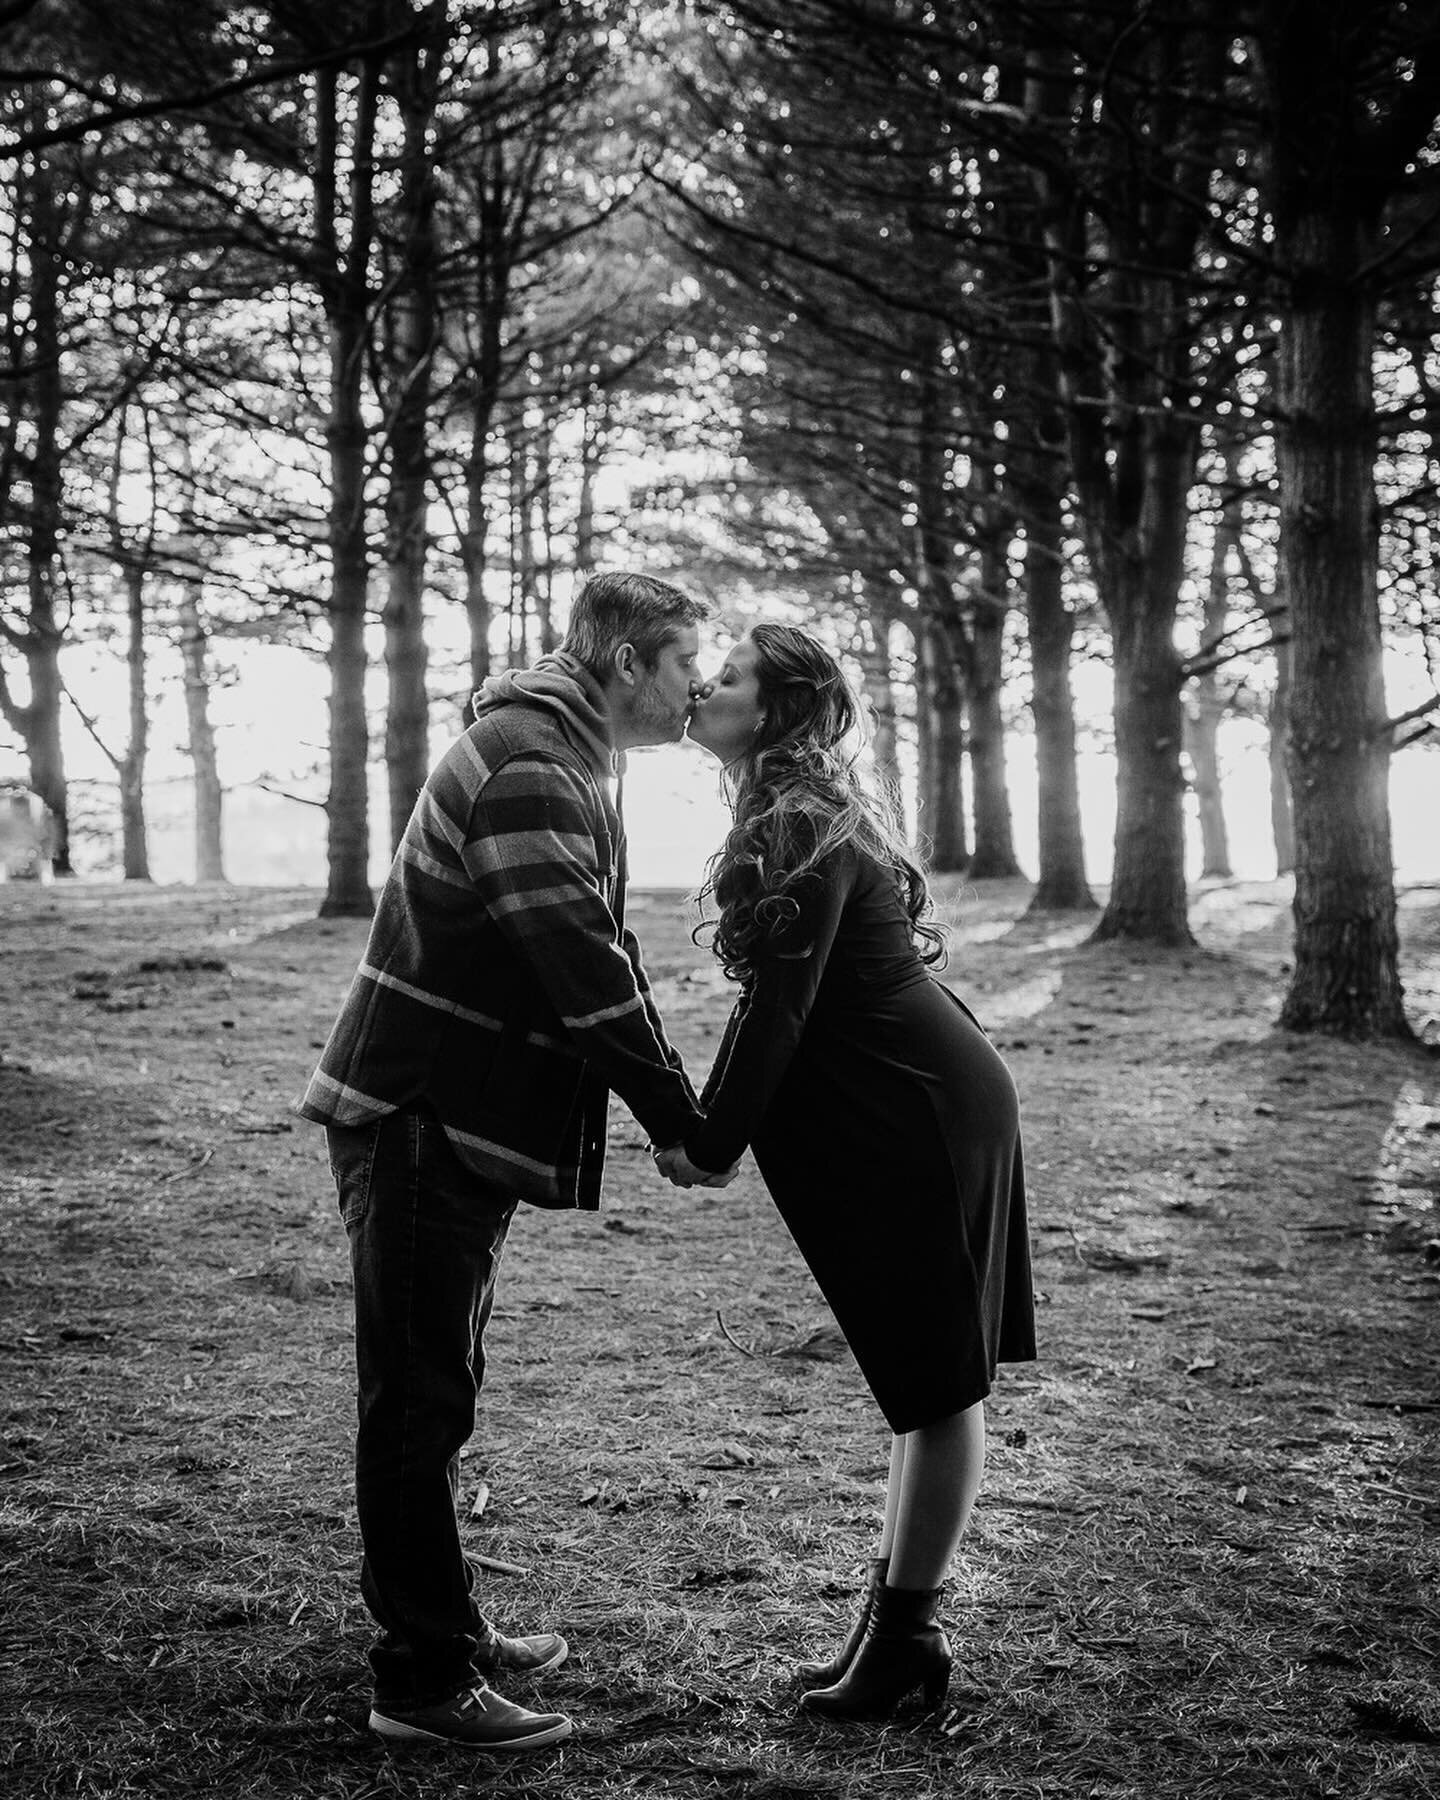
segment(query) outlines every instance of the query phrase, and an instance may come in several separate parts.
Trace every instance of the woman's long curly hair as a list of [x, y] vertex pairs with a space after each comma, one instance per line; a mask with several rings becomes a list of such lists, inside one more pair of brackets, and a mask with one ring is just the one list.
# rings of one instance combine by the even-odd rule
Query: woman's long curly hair
[[838, 661], [816, 638], [796, 627], [762, 622], [751, 630], [763, 718], [749, 749], [725, 770], [734, 808], [733, 827], [709, 866], [702, 897], [713, 896], [719, 917], [709, 923], [713, 949], [730, 978], [743, 982], [752, 978], [759, 953], [786, 933], [801, 913], [797, 891], [827, 855], [851, 843], [894, 871], [919, 953], [928, 964], [945, 956], [945, 929], [931, 920], [931, 900], [925, 876], [903, 842], [893, 807], [862, 778], [857, 762], [863, 743], [861, 707]]

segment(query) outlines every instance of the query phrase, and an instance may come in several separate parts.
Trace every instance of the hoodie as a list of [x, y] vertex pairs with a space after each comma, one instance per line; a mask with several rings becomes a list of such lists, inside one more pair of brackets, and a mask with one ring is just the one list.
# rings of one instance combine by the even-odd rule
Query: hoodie
[[620, 816], [607, 788], [617, 760], [599, 685], [575, 659], [562, 654], [486, 682], [476, 697], [476, 721], [441, 758], [422, 789], [382, 892], [364, 955], [297, 1112], [338, 1130], [361, 1128], [401, 1107], [422, 1105], [438, 1116], [458, 1157], [473, 1173], [519, 1198], [547, 1206], [597, 1207], [604, 1161], [608, 1093], [618, 1092], [654, 1143], [678, 1142], [700, 1122], [696, 1097], [654, 1005], [635, 938], [624, 926], [624, 847]]

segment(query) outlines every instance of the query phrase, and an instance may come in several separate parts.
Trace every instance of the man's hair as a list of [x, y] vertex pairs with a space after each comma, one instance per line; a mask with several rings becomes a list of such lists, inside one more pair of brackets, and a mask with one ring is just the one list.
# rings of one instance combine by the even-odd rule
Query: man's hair
[[613, 666], [614, 655], [623, 644], [630, 644], [646, 668], [653, 668], [660, 652], [685, 626], [697, 625], [709, 616], [709, 605], [669, 584], [638, 573], [615, 572], [590, 576], [573, 604], [562, 650], [574, 657], [602, 681]]

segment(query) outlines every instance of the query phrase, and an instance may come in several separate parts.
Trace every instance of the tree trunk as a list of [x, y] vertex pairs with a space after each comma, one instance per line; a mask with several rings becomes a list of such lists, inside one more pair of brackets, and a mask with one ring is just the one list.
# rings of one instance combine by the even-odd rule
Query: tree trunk
[[512, 453], [512, 512], [517, 579], [517, 639], [512, 659], [518, 667], [527, 664], [531, 656], [527, 621], [534, 616], [539, 624], [540, 604], [537, 561], [535, 553], [535, 518], [538, 478], [535, 441], [522, 423]]
[[127, 662], [129, 729], [127, 746], [119, 765], [122, 841], [122, 871], [124, 880], [150, 881], [144, 790], [149, 728], [146, 686], [145, 575], [140, 565], [127, 566], [124, 575], [127, 605]]
[[1126, 541], [1097, 544], [1094, 554], [1098, 584], [1111, 626], [1114, 674], [1117, 805], [1114, 860], [1110, 896], [1095, 933], [1097, 941], [1124, 939], [1177, 947], [1194, 943], [1188, 924], [1186, 887], [1181, 662], [1174, 640], [1174, 623], [1184, 565], [1188, 495], [1193, 472], [1195, 435], [1192, 422], [1162, 417], [1144, 425], [1136, 452], [1144, 501]]
[[[1291, 646], [1288, 641], [1276, 642], [1276, 678], [1268, 716], [1268, 751], [1271, 830], [1275, 851], [1277, 877], [1292, 875], [1295, 867], [1295, 832], [1288, 771], [1290, 698], [1293, 681]], [[1288, 632], [1288, 622], [1282, 627]]]
[[1120, 938], [1171, 946], [1189, 946], [1193, 941], [1187, 919], [1183, 799], [1184, 785], [1180, 756], [1183, 737], [1179, 658], [1174, 645], [1170, 619], [1139, 606], [1114, 631], [1114, 713], [1117, 774], [1117, 811], [1111, 895], [1095, 934], [1097, 942]]
[[1058, 466], [1048, 459], [1037, 464], [1023, 491], [1027, 536], [1025, 565], [1027, 621], [1031, 664], [1038, 789], [1038, 879], [1029, 910], [1094, 910], [1097, 904], [1088, 883], [1079, 799], [1074, 704], [1069, 676], [1074, 622], [1064, 596], [1064, 536]]
[[428, 543], [429, 459], [427, 441], [437, 320], [434, 219], [436, 181], [431, 138], [439, 67], [450, 35], [445, 5], [430, 6], [420, 39], [406, 51], [391, 77], [404, 125], [398, 218], [403, 241], [391, 304], [392, 394], [389, 423], [389, 487], [387, 497], [387, 595], [383, 613], [388, 690], [385, 744], [391, 848], [398, 846], [429, 768], [427, 672], [428, 659], [424, 630], [424, 590]]
[[[490, 443], [501, 378], [501, 321], [488, 285], [483, 279], [476, 304], [482, 309], [478, 324], [480, 348], [473, 376], [474, 385], [470, 421], [470, 441], [465, 470], [466, 512], [459, 543], [464, 577], [464, 599], [469, 641], [469, 669], [472, 692], [479, 689], [492, 673], [491, 637], [493, 610], [487, 580], [488, 570]], [[474, 717], [468, 698], [463, 717], [467, 723]]]
[[925, 845], [928, 866], [939, 874], [967, 870], [970, 861], [965, 818], [963, 689], [955, 663], [942, 633], [932, 623], [922, 620], [916, 626], [916, 700], [919, 773], [916, 838]]
[[[1215, 670], [1209, 667], [1196, 677], [1184, 711], [1185, 742], [1197, 803], [1202, 845], [1201, 879], [1229, 880], [1233, 878], [1218, 753], [1218, 730], [1226, 710]], [[1234, 536], [1233, 501], [1226, 497], [1216, 529], [1198, 655], [1203, 660], [1222, 638], [1227, 627], [1229, 611], [1228, 571], [1229, 553]], [[1227, 460], [1226, 468], [1227, 488], [1233, 471]]]
[[197, 882], [225, 882], [223, 851], [223, 792], [219, 776], [214, 727], [209, 714], [208, 636], [201, 613], [199, 583], [187, 581], [182, 587], [178, 607], [187, 725], [187, 749], [194, 769], [195, 875]]
[[576, 568], [582, 580], [594, 570], [595, 484], [603, 458], [606, 437], [607, 405], [604, 396], [592, 400], [585, 409], [580, 449], [581, 467], [575, 531]]
[[370, 564], [367, 530], [366, 485], [368, 437], [361, 405], [370, 302], [370, 255], [373, 238], [374, 141], [380, 68], [373, 58], [363, 64], [357, 95], [351, 181], [351, 213], [348, 251], [342, 259], [333, 234], [337, 120], [336, 78], [332, 70], [317, 75], [319, 241], [328, 268], [322, 279], [329, 331], [330, 413], [326, 433], [331, 475], [329, 542], [331, 561], [329, 673], [329, 724], [331, 776], [328, 800], [328, 881], [320, 916], [370, 916], [374, 899], [369, 885], [368, 732], [365, 699], [368, 659], [365, 640]]
[[[490, 642], [492, 611], [486, 579], [488, 526], [486, 494], [487, 461], [484, 427], [475, 426], [466, 467], [466, 515], [460, 538], [460, 552], [464, 578], [464, 600], [469, 642], [469, 671], [472, 693], [488, 679], [493, 669]], [[466, 723], [474, 718], [468, 697], [462, 713]]]
[[1378, 522], [1373, 472], [1376, 442], [1373, 376], [1376, 306], [1359, 273], [1378, 251], [1378, 235], [1334, 194], [1326, 205], [1287, 219], [1276, 257], [1291, 274], [1290, 303], [1282, 319], [1277, 361], [1277, 461], [1280, 496], [1280, 548], [1292, 628], [1293, 680], [1288, 739], [1296, 850], [1295, 963], [1279, 1022], [1289, 1029], [1362, 1037], [1409, 1037], [1400, 981], [1388, 794], [1389, 753], [1377, 589]]
[[988, 523], [980, 552], [979, 589], [974, 598], [971, 638], [968, 747], [972, 781], [974, 848], [968, 871], [972, 879], [1010, 879], [1023, 874], [1014, 851], [1012, 816], [1007, 782], [1005, 732], [1002, 709], [1004, 632], [1008, 607], [1008, 551], [1009, 523]]
[[[540, 429], [536, 446], [536, 480], [531, 519], [532, 535], [530, 557], [534, 574], [536, 611], [541, 655], [547, 655], [556, 649], [559, 640], [554, 620], [553, 468], [554, 441], [552, 428], [547, 424]], [[538, 553], [535, 547], [536, 537], [540, 547]]]
[[508, 439], [507, 462], [508, 500], [508, 595], [506, 624], [507, 664], [510, 668], [523, 667], [527, 661], [527, 604], [529, 595], [524, 564], [525, 458], [523, 444], [523, 423], [515, 418]]
[[27, 615], [22, 635], [30, 698], [23, 707], [6, 702], [6, 718], [24, 740], [32, 788], [49, 812], [48, 841], [52, 870], [58, 877], [72, 874], [67, 780], [61, 732], [62, 679], [58, 661], [63, 635], [56, 601], [62, 498], [60, 427], [63, 403], [59, 314], [62, 265], [53, 171], [42, 150], [36, 159], [29, 189], [28, 241], [31, 332], [29, 345], [32, 440], [29, 461], [31, 500], [26, 555]]
[[872, 715], [871, 753], [877, 778], [893, 802], [898, 828], [905, 834], [906, 828], [903, 784], [898, 754], [898, 737], [892, 649], [893, 620], [888, 606], [872, 602], [863, 625], [859, 659], [862, 673], [863, 691]]
[[[1197, 371], [1190, 355], [1197, 331], [1194, 272], [1220, 148], [1222, 110], [1209, 99], [1223, 90], [1227, 44], [1224, 10], [1213, 0], [1183, 8], [1145, 9], [1115, 41], [1106, 68], [1101, 130], [1074, 132], [1076, 118], [1090, 118], [1089, 93], [1054, 44], [1036, 34], [1032, 107], [1061, 126], [1055, 157], [1035, 166], [1048, 262], [1050, 333], [1070, 452], [1071, 472], [1091, 570], [1112, 631], [1116, 698], [1117, 824], [1111, 891], [1095, 937], [1179, 946], [1192, 943], [1186, 914], [1183, 726], [1174, 625], [1185, 568], [1187, 509], [1198, 444], [1198, 421], [1188, 405]], [[1082, 182], [1056, 173], [1067, 150], [1078, 145], [1104, 154]]]

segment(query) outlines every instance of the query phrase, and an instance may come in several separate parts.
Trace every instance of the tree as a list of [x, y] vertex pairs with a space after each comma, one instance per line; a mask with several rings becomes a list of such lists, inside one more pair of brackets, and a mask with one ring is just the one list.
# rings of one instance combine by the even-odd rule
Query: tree
[[1268, 104], [1266, 194], [1273, 222], [1273, 258], [1282, 287], [1275, 404], [1280, 503], [1280, 555], [1290, 615], [1293, 680], [1289, 701], [1289, 768], [1296, 838], [1295, 964], [1280, 1020], [1287, 1028], [1365, 1037], [1408, 1037], [1400, 979], [1387, 787], [1392, 730], [1384, 695], [1377, 588], [1375, 355], [1378, 295], [1416, 268], [1440, 264], [1440, 211], [1434, 198], [1434, 136], [1440, 108], [1440, 23], [1431, 7], [1360, 0], [1316, 0], [1302, 9], [1286, 0], [1260, 0], [1254, 22], [1256, 53]]

